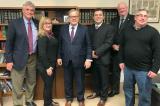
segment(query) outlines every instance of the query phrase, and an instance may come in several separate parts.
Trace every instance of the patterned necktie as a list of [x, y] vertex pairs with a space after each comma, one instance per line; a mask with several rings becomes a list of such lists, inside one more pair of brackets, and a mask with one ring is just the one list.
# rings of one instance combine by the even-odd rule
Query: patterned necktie
[[28, 39], [29, 49], [28, 47], [29, 51], [29, 54], [32, 54], [33, 48], [33, 39], [32, 30], [31, 23], [32, 22], [28, 21]]
[[70, 35], [71, 41], [73, 41], [74, 35], [74, 27], [72, 25], [71, 30], [71, 34]]

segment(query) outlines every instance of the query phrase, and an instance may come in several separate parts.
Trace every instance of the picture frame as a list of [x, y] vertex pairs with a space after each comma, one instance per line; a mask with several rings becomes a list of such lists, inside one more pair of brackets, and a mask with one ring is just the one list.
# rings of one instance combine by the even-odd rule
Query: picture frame
[[63, 17], [64, 23], [68, 23], [68, 15], [64, 15]]
[[129, 0], [129, 10], [131, 14], [135, 15], [135, 12], [139, 9], [146, 9], [148, 11], [149, 15], [148, 22], [153, 23], [159, 22], [160, 12], [160, 5], [159, 7], [160, 3], [160, 0]]

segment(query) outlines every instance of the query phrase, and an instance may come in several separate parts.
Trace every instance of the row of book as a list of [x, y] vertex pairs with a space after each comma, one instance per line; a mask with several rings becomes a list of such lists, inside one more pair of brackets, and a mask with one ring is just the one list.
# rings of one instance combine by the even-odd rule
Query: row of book
[[0, 24], [8, 24], [11, 20], [16, 19], [20, 17], [22, 17], [22, 13], [20, 9], [12, 9], [14, 10], [6, 9], [1, 9], [0, 12]]
[[[94, 10], [92, 9], [84, 10], [86, 9], [82, 10], [81, 10], [80, 14], [81, 18], [80, 16], [80, 22], [83, 23], [93, 23], [93, 18]], [[104, 10], [104, 15], [105, 17], [104, 22], [108, 23], [112, 22], [110, 21], [117, 16], [117, 11], [115, 10], [110, 11], [108, 10]]]
[[5, 51], [6, 42], [0, 42], [0, 52], [1, 54], [1, 50]]
[[[2, 92], [3, 90], [3, 93], [8, 93], [6, 92], [12, 91], [12, 85], [11, 80], [0, 80], [0, 88]], [[5, 69], [3, 70], [1, 70], [0, 73], [0, 78], [5, 78], [10, 77], [10, 72]]]
[[3, 90], [3, 93], [8, 93], [6, 92], [12, 91], [12, 84], [10, 80], [5, 80], [7, 81], [0, 81], [0, 88], [2, 92]]
[[0, 64], [3, 63], [7, 62], [6, 61], [4, 55], [4, 53], [0, 53]]
[[7, 26], [0, 26], [0, 38], [3, 38], [1, 39], [6, 38], [6, 36], [8, 28]]
[[[35, 13], [35, 18], [39, 20], [42, 16], [46, 16], [50, 17], [53, 21], [55, 23], [62, 23], [67, 22], [67, 19], [66, 18], [68, 10], [67, 10], [60, 9], [56, 11], [52, 10], [44, 11], [46, 10], [36, 10]], [[0, 11], [0, 24], [8, 24], [11, 20], [16, 19], [22, 17], [22, 13], [20, 9], [10, 10], [11, 9], [6, 10], [8, 9], [3, 9], [1, 10]], [[80, 12], [80, 23], [93, 23], [93, 15], [94, 9], [81, 9]], [[108, 9], [104, 9], [104, 13], [105, 17], [104, 21], [107, 23], [110, 23], [111, 19], [117, 16], [117, 10], [113, 9], [109, 10]]]

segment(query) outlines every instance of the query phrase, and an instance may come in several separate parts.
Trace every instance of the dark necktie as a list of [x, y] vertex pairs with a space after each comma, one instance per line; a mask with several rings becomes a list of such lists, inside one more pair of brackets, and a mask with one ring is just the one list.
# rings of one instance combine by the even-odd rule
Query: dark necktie
[[28, 38], [29, 50], [29, 54], [32, 54], [33, 48], [33, 39], [32, 30], [31, 23], [32, 22], [28, 21]]
[[74, 35], [74, 27], [72, 25], [71, 30], [71, 34], [70, 35], [71, 41], [73, 41]]
[[119, 29], [121, 28], [124, 22], [124, 18], [123, 16], [120, 20]]

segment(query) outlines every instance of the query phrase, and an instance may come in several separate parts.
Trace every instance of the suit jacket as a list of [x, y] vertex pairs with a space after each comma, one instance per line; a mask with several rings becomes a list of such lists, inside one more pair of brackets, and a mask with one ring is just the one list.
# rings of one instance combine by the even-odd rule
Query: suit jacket
[[37, 68], [38, 66], [38, 71], [42, 72], [43, 71], [44, 71], [50, 67], [53, 67], [55, 69], [56, 62], [58, 49], [58, 41], [53, 35], [52, 37], [42, 36], [43, 37], [39, 37], [38, 40], [38, 63]]
[[[8, 29], [6, 44], [6, 52], [5, 56], [6, 60], [7, 63], [12, 62], [13, 62], [13, 67], [18, 70], [19, 70], [23, 69], [27, 62], [28, 58], [28, 40], [27, 33], [25, 25], [23, 18], [18, 19], [14, 20], [9, 24]], [[33, 20], [35, 24], [35, 25], [38, 29], [38, 22], [35, 20]]]
[[110, 62], [110, 52], [111, 48], [110, 50], [112, 44], [114, 32], [113, 29], [114, 28], [110, 25], [104, 23], [97, 29], [95, 29], [95, 24], [92, 25], [89, 29], [90, 34], [92, 43], [93, 49], [96, 53], [96, 56], [97, 54], [99, 58], [94, 60], [96, 61], [95, 62], [98, 64], [108, 65]]
[[124, 28], [130, 26], [128, 25], [133, 25], [134, 23], [134, 16], [129, 14], [128, 14], [125, 20], [120, 29], [119, 28], [119, 23], [120, 17], [119, 16], [115, 18], [111, 21], [111, 25], [113, 26], [116, 33], [115, 33], [114, 37], [113, 44], [119, 44], [120, 37], [121, 33]]
[[67, 25], [62, 26], [60, 31], [59, 40], [59, 45], [58, 58], [61, 58], [63, 62], [64, 67], [65, 66], [69, 64], [67, 63], [71, 60], [73, 64], [77, 67], [83, 67], [84, 63], [86, 59], [91, 59], [91, 43], [90, 38], [88, 34], [88, 31], [86, 27], [79, 24], [78, 25], [73, 41], [71, 42], [69, 30], [69, 24], [65, 24]]

